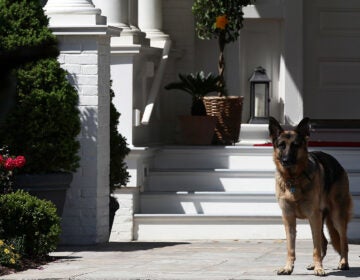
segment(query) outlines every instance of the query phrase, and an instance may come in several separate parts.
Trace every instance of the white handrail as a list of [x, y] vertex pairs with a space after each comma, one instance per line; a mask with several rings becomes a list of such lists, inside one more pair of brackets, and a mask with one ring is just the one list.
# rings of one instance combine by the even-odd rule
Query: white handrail
[[154, 105], [158, 95], [164, 73], [166, 67], [169, 54], [171, 46], [171, 41], [170, 39], [166, 39], [162, 53], [162, 55], [157, 72], [156, 72], [150, 92], [148, 97], [147, 104], [144, 111], [141, 121], [142, 126], [143, 125], [148, 125], [152, 114]]

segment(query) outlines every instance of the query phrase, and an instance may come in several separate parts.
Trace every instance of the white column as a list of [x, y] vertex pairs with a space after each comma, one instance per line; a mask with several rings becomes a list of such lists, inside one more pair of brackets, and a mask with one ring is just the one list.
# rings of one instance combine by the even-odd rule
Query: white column
[[138, 25], [138, 0], [129, 0], [129, 21], [130, 27], [134, 30], [139, 30]]
[[285, 61], [284, 82], [285, 104], [284, 108], [285, 122], [293, 125], [298, 123], [302, 119], [304, 114], [303, 87], [303, 35], [303, 0], [297, 0], [295, 1], [285, 1], [284, 6], [284, 14], [285, 18], [284, 23], [284, 63]]
[[97, 7], [101, 9], [102, 15], [107, 17], [107, 25], [113, 26], [121, 28], [122, 30], [120, 37], [113, 37], [111, 41], [111, 45], [114, 46], [125, 45], [142, 44], [146, 35], [137, 29], [130, 28], [129, 21], [129, 0], [93, 0], [93, 2]]
[[128, 0], [93, 0], [93, 2], [97, 8], [100, 8], [103, 15], [107, 17], [107, 24], [112, 26], [119, 27], [123, 29], [123, 31], [130, 28], [129, 26], [128, 5]]
[[141, 30], [146, 33], [147, 38], [151, 39], [151, 46], [163, 48], [165, 41], [170, 37], [162, 32], [162, 0], [138, 0], [138, 25]]
[[48, 0], [48, 1], [44, 8], [45, 14], [50, 17], [50, 26], [63, 26], [80, 25], [99, 24], [104, 23], [101, 14], [101, 10], [95, 7], [91, 0]]

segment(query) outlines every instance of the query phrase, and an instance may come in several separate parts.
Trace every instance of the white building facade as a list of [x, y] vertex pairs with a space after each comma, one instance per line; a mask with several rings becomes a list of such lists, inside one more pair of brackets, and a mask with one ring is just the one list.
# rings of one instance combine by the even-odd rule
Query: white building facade
[[[246, 143], [263, 143], [267, 138], [266, 125], [247, 125], [250, 114], [250, 94], [248, 78], [257, 66], [263, 66], [271, 80], [270, 97], [270, 114], [286, 124], [297, 124], [304, 116], [325, 121], [331, 128], [315, 131], [318, 139], [358, 141], [358, 127], [331, 127], [332, 120], [360, 120], [360, 112], [355, 104], [360, 101], [358, 75], [360, 71], [360, 2], [355, 0], [256, 0], [256, 4], [244, 8], [245, 20], [238, 41], [225, 47], [226, 68], [225, 73], [229, 94], [245, 96], [240, 144], [230, 147], [184, 147], [177, 145], [177, 115], [189, 114], [191, 99], [183, 93], [164, 91], [164, 84], [177, 80], [177, 73], [193, 73], [201, 70], [216, 73], [218, 51], [216, 41], [204, 41], [197, 39], [194, 28], [194, 20], [191, 10], [193, 0], [48, 0], [44, 9], [50, 20], [50, 27], [59, 38], [61, 54], [59, 60], [69, 73], [71, 80], [79, 92], [83, 126], [81, 136], [81, 166], [68, 193], [63, 219], [63, 242], [81, 244], [104, 242], [108, 240], [116, 241], [133, 240], [279, 238], [284, 238], [279, 209], [274, 198], [274, 168], [271, 157], [271, 148], [254, 146]], [[109, 92], [110, 80], [115, 93], [114, 104], [121, 113], [119, 130], [127, 139], [131, 152], [127, 159], [131, 179], [127, 186], [114, 193], [120, 205], [111, 230], [108, 223], [109, 123]], [[355, 204], [354, 219], [349, 232], [351, 239], [359, 234], [357, 198], [360, 193], [360, 167], [357, 163], [360, 152], [355, 148], [326, 148], [341, 161], [349, 172]], [[310, 238], [311, 234], [305, 224], [299, 223], [299, 238]]]

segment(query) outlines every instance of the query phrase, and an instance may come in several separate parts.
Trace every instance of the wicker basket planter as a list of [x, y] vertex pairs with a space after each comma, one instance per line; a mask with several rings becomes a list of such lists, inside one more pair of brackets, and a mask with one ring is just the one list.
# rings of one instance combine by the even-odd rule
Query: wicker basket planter
[[203, 98], [206, 109], [207, 115], [213, 116], [217, 117], [217, 122], [215, 130], [215, 140], [216, 144], [230, 145], [235, 143], [239, 141], [240, 130], [241, 126], [243, 101], [244, 96], [236, 96], [218, 97], [212, 96], [210, 97], [205, 97]]

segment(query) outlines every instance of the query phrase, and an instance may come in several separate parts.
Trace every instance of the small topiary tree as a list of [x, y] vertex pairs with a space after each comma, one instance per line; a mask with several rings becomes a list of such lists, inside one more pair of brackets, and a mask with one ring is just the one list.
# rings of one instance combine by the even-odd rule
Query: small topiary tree
[[60, 232], [60, 219], [56, 213], [56, 207], [49, 201], [39, 199], [23, 191], [18, 191], [0, 196], [0, 240], [7, 240], [13, 244], [21, 255], [25, 257], [32, 257], [37, 258], [45, 256], [56, 249], [58, 243]]
[[0, 130], [0, 140], [10, 148], [12, 154], [20, 154], [25, 156], [27, 163], [20, 173], [48, 173], [64, 171], [69, 172], [75, 171], [79, 164], [78, 150], [80, 145], [77, 136], [80, 131], [80, 123], [79, 112], [77, 108], [78, 98], [77, 92], [69, 83], [66, 78], [66, 73], [55, 59], [44, 59], [37, 62], [28, 64], [18, 69], [16, 72], [17, 83], [16, 88], [17, 98], [16, 105], [9, 114], [6, 120], [3, 124]]
[[[192, 9], [196, 23], [196, 30], [197, 36], [201, 39], [217, 39], [220, 52], [218, 62], [218, 70], [220, 79], [219, 86], [224, 89], [225, 87], [224, 77], [225, 65], [224, 52], [226, 44], [236, 41], [239, 35], [239, 31], [243, 26], [243, 7], [251, 4], [252, 0], [195, 0]], [[219, 96], [224, 95], [225, 90], [219, 91]]]
[[[6, 54], [12, 53], [11, 59], [2, 61], [5, 68], [18, 68], [12, 72], [16, 80], [15, 90], [16, 94], [15, 105], [0, 125], [0, 143], [9, 147], [11, 153], [24, 155], [28, 163], [21, 173], [49, 173], [63, 171], [75, 171], [79, 164], [78, 150], [79, 144], [77, 137], [80, 131], [80, 119], [77, 107], [78, 97], [76, 90], [71, 86], [66, 78], [66, 73], [54, 57], [59, 53], [54, 36], [48, 28], [48, 20], [43, 11], [39, 0], [0, 0], [0, 51]], [[37, 59], [35, 62], [27, 62], [31, 55]]]
[[48, 19], [44, 14], [39, 0], [0, 0], [0, 75], [1, 78], [11, 70], [25, 63], [39, 59], [49, 57], [57, 57], [59, 53], [57, 46], [57, 42], [56, 38], [48, 28]]

